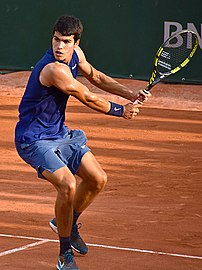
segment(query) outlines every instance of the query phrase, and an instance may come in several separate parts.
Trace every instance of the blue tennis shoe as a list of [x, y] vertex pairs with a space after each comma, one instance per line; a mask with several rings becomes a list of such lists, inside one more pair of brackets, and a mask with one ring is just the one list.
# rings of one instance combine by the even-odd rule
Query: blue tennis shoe
[[[71, 237], [71, 247], [72, 247], [74, 251], [78, 252], [80, 254], [84, 255], [88, 253], [88, 248], [84, 241], [81, 237], [78, 230], [81, 228], [81, 223], [77, 224], [79, 225], [76, 224], [72, 226]], [[57, 224], [56, 222], [56, 218], [53, 218], [53, 219], [49, 221], [50, 228], [56, 233], [58, 234]]]

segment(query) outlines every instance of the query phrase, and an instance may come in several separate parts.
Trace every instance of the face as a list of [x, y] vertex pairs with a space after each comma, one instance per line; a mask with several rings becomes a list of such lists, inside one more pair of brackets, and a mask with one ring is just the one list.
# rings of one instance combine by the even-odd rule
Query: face
[[64, 63], [69, 63], [70, 61], [71, 60], [75, 45], [78, 45], [79, 41], [78, 40], [75, 44], [74, 37], [74, 35], [68, 36], [64, 36], [60, 33], [59, 32], [55, 32], [52, 39], [52, 47], [54, 55], [57, 61], [58, 60], [66, 62]]

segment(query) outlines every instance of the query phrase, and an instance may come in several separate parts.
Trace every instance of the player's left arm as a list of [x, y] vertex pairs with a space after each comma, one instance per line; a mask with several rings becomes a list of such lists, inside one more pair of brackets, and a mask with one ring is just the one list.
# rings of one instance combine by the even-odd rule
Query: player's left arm
[[135, 100], [138, 98], [144, 101], [147, 99], [147, 95], [146, 95], [141, 91], [143, 90], [133, 90], [121, 84], [109, 76], [100, 71], [96, 69], [87, 61], [85, 56], [83, 52], [80, 47], [76, 47], [76, 50], [79, 57], [79, 72], [92, 83], [92, 84], [101, 89], [112, 94], [122, 97], [129, 100], [133, 102]]

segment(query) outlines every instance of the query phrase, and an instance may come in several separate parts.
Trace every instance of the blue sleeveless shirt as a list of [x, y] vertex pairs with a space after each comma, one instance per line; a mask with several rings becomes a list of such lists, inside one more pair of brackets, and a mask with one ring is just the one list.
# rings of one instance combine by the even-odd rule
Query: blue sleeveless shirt
[[[39, 76], [42, 69], [48, 64], [57, 61], [54, 56], [53, 52], [51, 47], [42, 58], [36, 65], [33, 70], [31, 74], [24, 94], [21, 101], [19, 108], [19, 120], [16, 126], [15, 133], [15, 141], [22, 143], [31, 143], [38, 140], [45, 139], [55, 139], [62, 138], [67, 131], [67, 127], [64, 125], [65, 117], [65, 111], [69, 95], [62, 92], [55, 87], [47, 87], [42, 85], [39, 80]], [[70, 63], [68, 65], [71, 71], [74, 78], [76, 78], [78, 71], [78, 67], [79, 59], [77, 54], [74, 50]], [[63, 63], [67, 65], [65, 62], [59, 61]]]

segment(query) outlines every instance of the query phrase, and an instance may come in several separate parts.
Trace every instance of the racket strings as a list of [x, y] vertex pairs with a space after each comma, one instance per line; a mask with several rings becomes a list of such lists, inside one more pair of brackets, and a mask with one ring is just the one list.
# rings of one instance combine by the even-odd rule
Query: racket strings
[[197, 41], [197, 37], [193, 34], [189, 32], [187, 33], [182, 33], [173, 37], [172, 37], [164, 43], [162, 49], [161, 53], [158, 58], [157, 65], [158, 72], [162, 74], [169, 73], [174, 69], [182, 64], [191, 54]]

